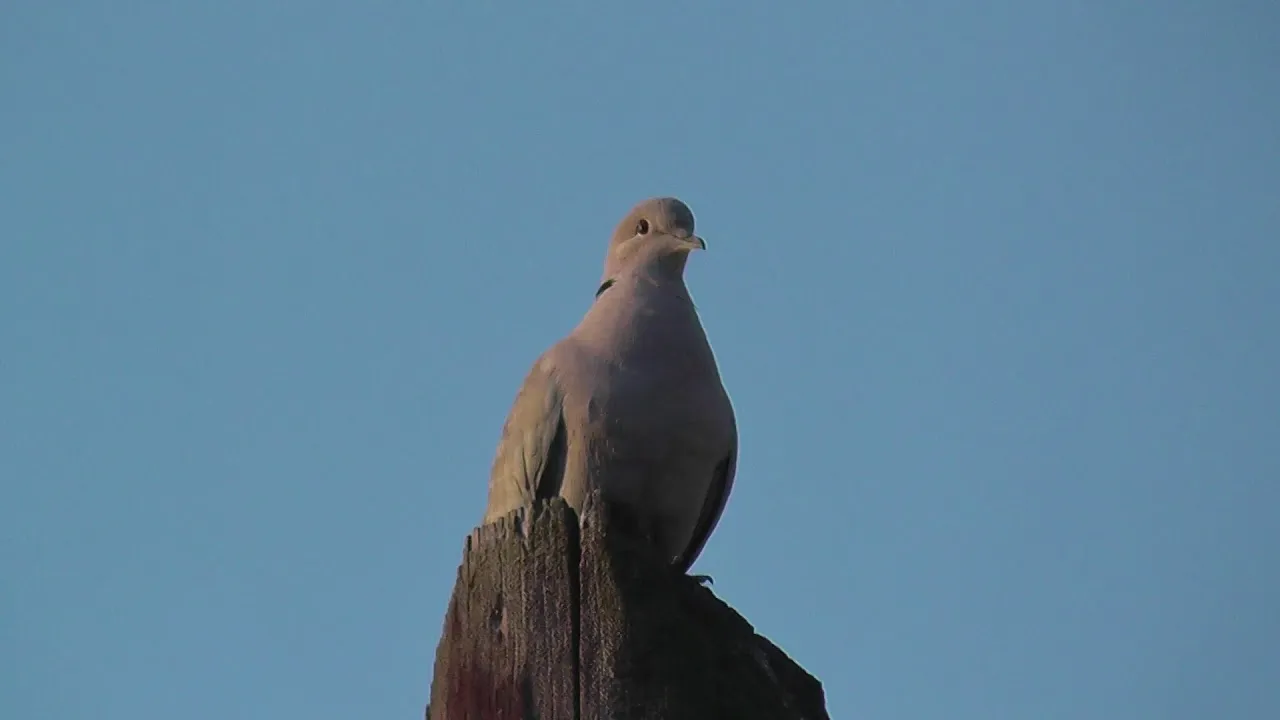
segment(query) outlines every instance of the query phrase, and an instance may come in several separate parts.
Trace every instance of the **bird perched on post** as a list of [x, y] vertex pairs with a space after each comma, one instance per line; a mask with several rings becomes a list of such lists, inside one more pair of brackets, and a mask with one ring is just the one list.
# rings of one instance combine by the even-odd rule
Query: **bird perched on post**
[[524, 380], [506, 420], [491, 471], [486, 524], [536, 500], [560, 496], [580, 514], [587, 496], [596, 489], [605, 502], [625, 505], [663, 555], [681, 572], [687, 572], [720, 518], [731, 489], [736, 469], [737, 431], [733, 409], [722, 384], [717, 365], [683, 278], [688, 255], [707, 246], [694, 232], [694, 214], [681, 200], [665, 197], [642, 201], [623, 218], [609, 242], [602, 281], [592, 305], [576, 328], [541, 354]]

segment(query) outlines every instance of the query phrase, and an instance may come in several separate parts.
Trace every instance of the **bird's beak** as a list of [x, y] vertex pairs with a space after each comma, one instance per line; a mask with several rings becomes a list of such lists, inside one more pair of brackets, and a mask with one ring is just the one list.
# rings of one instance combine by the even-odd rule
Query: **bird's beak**
[[678, 238], [688, 251], [699, 250], [706, 250], [706, 245], [705, 240], [699, 236], [693, 234], [689, 234]]

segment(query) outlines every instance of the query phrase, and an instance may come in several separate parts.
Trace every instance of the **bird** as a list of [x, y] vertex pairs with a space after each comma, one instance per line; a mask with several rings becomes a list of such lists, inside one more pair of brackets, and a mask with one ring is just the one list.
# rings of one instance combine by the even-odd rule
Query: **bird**
[[484, 523], [491, 523], [538, 500], [561, 497], [580, 515], [593, 492], [606, 504], [625, 506], [661, 558], [681, 573], [687, 573], [722, 516], [734, 482], [738, 450], [736, 415], [683, 275], [690, 253], [706, 250], [706, 241], [696, 234], [693, 212], [675, 197], [654, 197], [636, 204], [619, 222], [607, 246], [603, 275], [594, 300], [577, 326], [539, 355], [523, 381], [505, 421], [491, 469]]

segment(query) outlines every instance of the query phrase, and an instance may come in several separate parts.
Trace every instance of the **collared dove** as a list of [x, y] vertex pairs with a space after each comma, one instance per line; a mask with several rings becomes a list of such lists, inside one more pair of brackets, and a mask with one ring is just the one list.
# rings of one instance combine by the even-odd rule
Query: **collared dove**
[[597, 488], [605, 502], [626, 505], [662, 554], [681, 572], [687, 572], [719, 520], [732, 487], [736, 467], [737, 433], [734, 413], [683, 277], [689, 252], [707, 247], [694, 232], [694, 215], [682, 201], [670, 197], [649, 199], [635, 206], [618, 225], [609, 244], [602, 281], [593, 304], [576, 328], [538, 357], [519, 390], [504, 426], [491, 471], [486, 524], [538, 499], [560, 496], [579, 513], [588, 495]]

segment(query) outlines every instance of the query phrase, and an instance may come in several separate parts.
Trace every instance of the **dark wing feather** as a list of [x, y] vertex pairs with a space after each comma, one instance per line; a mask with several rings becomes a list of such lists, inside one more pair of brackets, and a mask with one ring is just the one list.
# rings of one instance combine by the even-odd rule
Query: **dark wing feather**
[[710, 487], [689, 545], [677, 559], [676, 566], [682, 572], [687, 572], [703, 549], [710, 535], [716, 526], [722, 514], [731, 491], [736, 471], [736, 464], [738, 440], [735, 420], [729, 451], [715, 469], [716, 476]]

